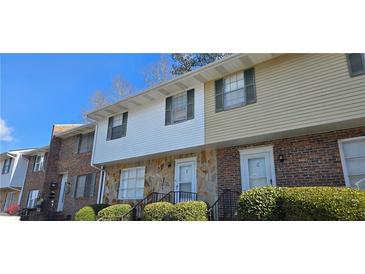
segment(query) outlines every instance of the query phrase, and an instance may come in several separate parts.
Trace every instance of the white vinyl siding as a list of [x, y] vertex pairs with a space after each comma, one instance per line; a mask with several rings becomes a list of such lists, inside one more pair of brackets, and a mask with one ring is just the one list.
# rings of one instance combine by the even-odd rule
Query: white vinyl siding
[[251, 138], [257, 140], [256, 136], [261, 136], [288, 131], [292, 131], [309, 127], [319, 127], [338, 122], [365, 118], [365, 94], [364, 90], [365, 84], [365, 75], [360, 75], [356, 77], [349, 77], [346, 54], [287, 54], [255, 66], [256, 90], [257, 102], [244, 108], [236, 108], [229, 111], [215, 112], [215, 80], [205, 83], [205, 125], [206, 143], [208, 144], [238, 139]]
[[346, 184], [349, 187], [360, 189], [365, 189], [365, 137], [359, 137], [361, 138], [356, 138], [345, 140], [341, 140], [339, 143], [340, 147], [341, 157], [343, 168]]
[[119, 200], [128, 199], [142, 199], [144, 195], [145, 170], [145, 167], [138, 167], [134, 168], [130, 168], [121, 170], [120, 187], [119, 185], [118, 198]]
[[39, 194], [39, 190], [31, 190], [28, 195], [27, 206], [27, 208], [35, 208], [37, 201], [38, 196]]
[[[107, 141], [108, 124], [108, 117], [97, 122], [97, 131], [95, 137], [95, 146], [93, 152], [93, 164], [115, 161], [136, 157], [142, 157], [153, 154], [200, 146], [204, 144], [204, 95], [203, 84], [198, 84], [187, 88], [194, 89], [194, 118], [186, 121], [174, 124], [171, 126], [165, 126], [165, 113], [166, 97], [162, 93], [160, 98], [149, 102], [146, 98], [146, 103], [140, 106], [131, 106], [128, 110], [128, 134], [124, 137], [111, 141]], [[176, 94], [172, 93], [167, 96], [172, 96], [181, 93], [182, 90], [177, 90]]]

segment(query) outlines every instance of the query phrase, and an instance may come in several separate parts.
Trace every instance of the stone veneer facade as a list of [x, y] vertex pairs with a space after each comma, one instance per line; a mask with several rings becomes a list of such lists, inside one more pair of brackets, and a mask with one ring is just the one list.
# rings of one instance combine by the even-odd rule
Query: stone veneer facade
[[[362, 136], [365, 136], [365, 127], [355, 128], [302, 136], [275, 140], [271, 141], [247, 145], [228, 147], [222, 148], [217, 150], [217, 159], [218, 167], [217, 171], [218, 185], [219, 192], [226, 189], [241, 191], [240, 156], [239, 151], [240, 149], [256, 147], [266, 145], [273, 145], [274, 161], [277, 186], [345, 186], [344, 178], [339, 150], [338, 140]], [[284, 157], [284, 161], [280, 162], [278, 157], [281, 153]]]
[[175, 160], [184, 158], [197, 157], [197, 187], [198, 199], [203, 200], [211, 204], [217, 199], [217, 165], [216, 150], [211, 149], [209, 150], [204, 150], [192, 153], [171, 155], [161, 157], [154, 159], [137, 161], [132, 163], [123, 163], [106, 166], [107, 178], [105, 183], [104, 200], [105, 203], [117, 203], [124, 202], [133, 203], [136, 201], [125, 200], [127, 201], [118, 201], [117, 197], [121, 173], [121, 169], [142, 166], [146, 166], [145, 175], [145, 187], [144, 196], [145, 196], [152, 192], [168, 193], [170, 191], [174, 190]]

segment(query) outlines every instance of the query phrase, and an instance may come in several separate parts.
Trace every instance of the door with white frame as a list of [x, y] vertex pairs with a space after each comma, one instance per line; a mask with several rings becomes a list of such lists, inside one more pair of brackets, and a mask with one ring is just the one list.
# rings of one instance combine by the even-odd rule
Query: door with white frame
[[253, 188], [269, 186], [276, 186], [275, 170], [273, 154], [273, 146], [265, 146], [267, 147], [262, 147], [240, 150], [241, 179], [242, 187], [242, 191], [248, 190]]
[[58, 212], [62, 212], [64, 208], [65, 193], [66, 185], [68, 177], [68, 174], [66, 173], [62, 175], [62, 179], [61, 182], [59, 198], [58, 202], [57, 209]]
[[176, 192], [175, 197], [175, 202], [179, 202], [191, 200], [196, 200], [197, 182], [197, 161], [196, 157], [191, 158], [179, 159], [175, 161], [175, 181], [174, 188]]

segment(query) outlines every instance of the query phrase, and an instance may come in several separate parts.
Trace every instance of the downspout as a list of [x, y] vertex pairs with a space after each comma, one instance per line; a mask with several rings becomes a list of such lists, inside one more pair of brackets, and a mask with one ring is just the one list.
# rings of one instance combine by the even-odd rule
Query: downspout
[[97, 204], [101, 204], [103, 199], [105, 178], [105, 173], [104, 166], [101, 166], [101, 168], [98, 167], [93, 164], [94, 160], [94, 152], [96, 144], [97, 138], [97, 131], [98, 127], [96, 122], [95, 125], [95, 129], [93, 147], [92, 151], [91, 164], [90, 162], [91, 167], [92, 167], [100, 171], [99, 176], [99, 185], [97, 199]]

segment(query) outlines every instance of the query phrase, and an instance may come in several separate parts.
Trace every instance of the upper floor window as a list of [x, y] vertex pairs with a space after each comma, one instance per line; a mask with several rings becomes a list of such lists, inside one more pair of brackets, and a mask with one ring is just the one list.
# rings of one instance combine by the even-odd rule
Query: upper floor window
[[194, 89], [189, 90], [172, 96], [166, 98], [165, 121], [165, 125], [169, 125], [189, 120], [194, 118]]
[[365, 74], [365, 53], [350, 53], [352, 54], [347, 54], [347, 57], [350, 75], [353, 76], [364, 74]]
[[44, 155], [36, 155], [35, 157], [34, 155], [33, 171], [35, 171], [35, 172], [43, 170], [44, 160]]
[[255, 72], [253, 68], [247, 70], [236, 73], [228, 76], [222, 79], [215, 81], [215, 98], [216, 112], [230, 109], [243, 106], [247, 104], [255, 103], [256, 101]]
[[92, 151], [94, 136], [94, 132], [90, 132], [92, 133], [84, 134], [80, 135], [78, 141], [78, 153], [81, 153], [88, 152]]
[[138, 167], [125, 169], [121, 170], [121, 174], [120, 183], [118, 194], [118, 199], [142, 199], [144, 195], [145, 168], [143, 165], [142, 167]]
[[126, 136], [127, 124], [128, 116], [128, 112], [124, 112], [123, 114], [119, 114], [109, 118], [108, 126], [107, 139], [107, 140], [111, 140], [120, 138]]
[[29, 208], [34, 208], [36, 206], [38, 195], [39, 197], [39, 190], [31, 190], [28, 194], [27, 203], [26, 207]]
[[76, 198], [85, 198], [92, 197], [94, 196], [95, 188], [96, 177], [96, 173], [90, 173], [90, 174], [78, 176], [76, 178], [74, 196]]
[[12, 158], [7, 158], [9, 159], [5, 159], [4, 164], [3, 162], [2, 174], [6, 174], [9, 173], [12, 161]]

